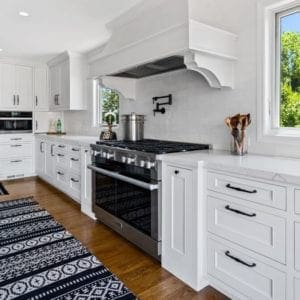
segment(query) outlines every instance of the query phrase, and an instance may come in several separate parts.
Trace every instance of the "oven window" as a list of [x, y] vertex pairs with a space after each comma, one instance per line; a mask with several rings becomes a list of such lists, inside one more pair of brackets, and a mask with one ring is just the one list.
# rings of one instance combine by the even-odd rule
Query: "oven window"
[[152, 212], [156, 212], [158, 210], [153, 206], [157, 205], [157, 201], [153, 201], [154, 193], [155, 193], [128, 183], [102, 175], [98, 173], [95, 173], [95, 204], [99, 207], [129, 224], [135, 228], [150, 236], [153, 236], [153, 225], [156, 228], [154, 220], [154, 215], [151, 217]]

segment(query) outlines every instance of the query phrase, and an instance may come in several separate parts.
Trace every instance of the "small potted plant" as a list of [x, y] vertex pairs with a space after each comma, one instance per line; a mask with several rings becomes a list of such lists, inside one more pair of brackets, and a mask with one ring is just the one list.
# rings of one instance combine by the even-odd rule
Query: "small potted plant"
[[107, 123], [108, 129], [106, 131], [102, 131], [100, 135], [100, 140], [116, 140], [117, 138], [116, 133], [112, 130], [113, 126], [114, 123], [116, 119], [114, 115], [115, 114], [109, 113], [105, 116], [105, 122]]

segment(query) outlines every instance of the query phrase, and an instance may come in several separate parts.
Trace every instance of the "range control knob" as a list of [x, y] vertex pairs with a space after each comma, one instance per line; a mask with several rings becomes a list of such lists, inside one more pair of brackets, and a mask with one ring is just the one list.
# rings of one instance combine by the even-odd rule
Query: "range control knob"
[[137, 158], [133, 158], [129, 157], [127, 159], [127, 163], [130, 164], [134, 163], [136, 159]]
[[147, 161], [146, 164], [146, 168], [150, 169], [154, 167], [155, 167], [155, 162]]
[[114, 157], [114, 153], [107, 153], [106, 158], [109, 159], [113, 159]]
[[140, 167], [143, 167], [144, 169], [146, 162], [144, 160], [140, 160]]
[[105, 152], [103, 151], [101, 156], [104, 158], [108, 157], [107, 156], [107, 152]]
[[126, 163], [127, 159], [127, 157], [126, 156], [122, 156], [121, 159], [122, 163]]

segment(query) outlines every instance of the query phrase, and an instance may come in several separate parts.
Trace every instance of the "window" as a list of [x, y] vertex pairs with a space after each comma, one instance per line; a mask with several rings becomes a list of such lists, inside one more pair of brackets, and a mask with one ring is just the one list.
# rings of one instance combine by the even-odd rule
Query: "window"
[[96, 80], [96, 90], [95, 88], [96, 96], [95, 98], [96, 102], [96, 113], [95, 117], [96, 121], [95, 123], [99, 126], [108, 125], [117, 126], [119, 123], [119, 95], [117, 91], [101, 86]]
[[277, 108], [275, 110], [278, 117], [275, 116], [275, 126], [283, 128], [300, 128], [300, 6], [277, 14], [276, 17], [277, 47], [276, 51], [277, 67], [276, 71], [277, 73], [276, 79], [277, 99]]

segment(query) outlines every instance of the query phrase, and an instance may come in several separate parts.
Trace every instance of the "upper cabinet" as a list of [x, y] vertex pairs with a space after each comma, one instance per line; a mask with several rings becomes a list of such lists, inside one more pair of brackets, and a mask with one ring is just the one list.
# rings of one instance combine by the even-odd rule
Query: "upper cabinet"
[[0, 109], [21, 110], [32, 110], [33, 90], [33, 68], [29, 66], [16, 65], [12, 64], [4, 63], [0, 63]]
[[49, 101], [48, 80], [48, 71], [46, 67], [36, 67], [34, 70], [34, 109], [37, 111], [48, 111], [49, 107]]
[[85, 61], [82, 55], [66, 52], [48, 62], [49, 67], [50, 81], [50, 95], [49, 106], [51, 111], [78, 110], [82, 110], [86, 109], [86, 103], [84, 95], [85, 78], [86, 72]]

